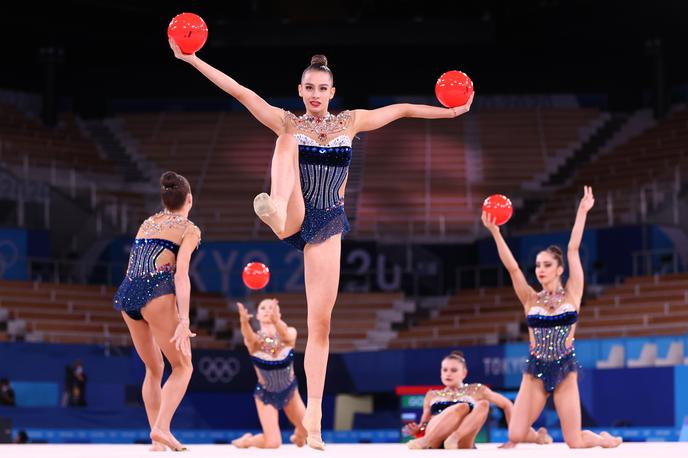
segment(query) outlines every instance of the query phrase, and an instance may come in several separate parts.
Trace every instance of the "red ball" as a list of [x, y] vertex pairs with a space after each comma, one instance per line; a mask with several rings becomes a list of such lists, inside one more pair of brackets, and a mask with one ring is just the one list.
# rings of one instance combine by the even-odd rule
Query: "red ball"
[[487, 214], [494, 218], [497, 225], [503, 225], [510, 219], [513, 213], [513, 208], [510, 199], [503, 195], [499, 194], [495, 194], [485, 199], [482, 209]]
[[441, 75], [437, 81], [435, 89], [435, 93], [437, 98], [442, 105], [448, 108], [453, 108], [465, 105], [474, 91], [473, 81], [464, 73], [456, 70], [452, 70]]
[[268, 284], [270, 277], [270, 273], [269, 269], [265, 264], [258, 262], [249, 262], [244, 268], [242, 274], [242, 280], [247, 287], [254, 290], [262, 289]]
[[168, 27], [167, 33], [168, 37], [174, 40], [184, 54], [193, 54], [202, 48], [207, 39], [208, 33], [208, 29], [206, 24], [200, 16], [192, 13], [181, 13], [173, 18]]

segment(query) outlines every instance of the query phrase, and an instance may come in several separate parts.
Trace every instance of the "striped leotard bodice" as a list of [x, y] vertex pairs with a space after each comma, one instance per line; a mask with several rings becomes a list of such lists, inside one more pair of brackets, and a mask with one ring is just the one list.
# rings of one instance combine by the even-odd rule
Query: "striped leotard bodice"
[[294, 371], [294, 352], [293, 348], [285, 346], [280, 340], [278, 335], [269, 335], [258, 330], [261, 349], [250, 356], [257, 372], [259, 379], [253, 394], [265, 404], [280, 409], [287, 404], [297, 389], [297, 382]]
[[153, 275], [159, 272], [167, 271], [169, 272], [174, 271], [175, 265], [170, 263], [159, 266], [157, 264], [158, 259], [165, 250], [169, 250], [176, 256], [179, 250], [179, 245], [168, 240], [155, 238], [140, 238], [134, 240], [130, 255], [130, 260], [127, 271], [127, 277], [132, 278], [136, 278], [148, 275]]
[[341, 135], [332, 140], [325, 145], [320, 145], [307, 135], [296, 133], [295, 137], [299, 145], [299, 157], [300, 179], [304, 202], [311, 207], [324, 210], [344, 205], [339, 191], [347, 178], [352, 151], [350, 138], [346, 135]]
[[548, 314], [544, 308], [539, 306], [533, 307], [529, 310], [527, 317], [528, 326], [530, 330], [530, 351], [533, 356], [540, 360], [547, 361], [553, 361], [558, 360], [572, 353], [573, 351], [573, 338], [572, 331], [578, 318], [578, 314], [574, 307], [570, 304], [564, 304], [552, 314]]

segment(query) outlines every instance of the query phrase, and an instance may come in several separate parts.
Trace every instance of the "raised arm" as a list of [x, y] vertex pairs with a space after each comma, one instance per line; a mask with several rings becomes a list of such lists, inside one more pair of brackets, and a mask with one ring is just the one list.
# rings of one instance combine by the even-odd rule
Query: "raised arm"
[[258, 341], [258, 337], [251, 327], [250, 323], [250, 319], [253, 315], [249, 315], [247, 310], [242, 303], [237, 303], [237, 308], [239, 313], [240, 323], [240, 327], [244, 342], [249, 352], [249, 353], [253, 353], [256, 348]]
[[482, 221], [485, 227], [489, 230], [495, 241], [500, 259], [510, 275], [514, 289], [524, 308], [528, 306], [527, 305], [536, 294], [532, 287], [528, 283], [518, 264], [501, 234], [499, 228], [496, 224], [494, 219], [484, 212], [482, 214]]
[[174, 274], [175, 293], [178, 315], [180, 320], [173, 336], [169, 341], [174, 343], [177, 350], [187, 355], [191, 355], [190, 338], [197, 335], [189, 330], [190, 289], [189, 268], [191, 256], [193, 252], [198, 246], [200, 239], [200, 231], [194, 230], [183, 238], [177, 255], [175, 276]]
[[272, 322], [275, 326], [277, 332], [280, 339], [286, 346], [293, 347], [296, 345], [297, 334], [297, 330], [293, 327], [289, 327], [281, 318], [281, 314], [279, 306], [275, 300], [270, 317]]
[[576, 302], [579, 307], [582, 298], [584, 285], [584, 274], [579, 252], [586, 220], [587, 214], [594, 204], [594, 198], [591, 187], [585, 185], [583, 197], [580, 202], [567, 250], [567, 258], [569, 266], [569, 276], [566, 286], [567, 291]]
[[354, 111], [354, 129], [356, 133], [375, 130], [401, 118], [414, 118], [431, 119], [454, 118], [463, 114], [469, 111], [473, 100], [472, 94], [466, 104], [460, 107], [451, 108], [447, 108], [425, 105], [403, 103], [390, 105], [372, 110], [367, 110], [359, 109]]
[[254, 92], [240, 84], [232, 78], [203, 61], [194, 54], [187, 55], [182, 53], [174, 40], [169, 39], [170, 46], [174, 52], [175, 57], [190, 64], [199, 71], [218, 87], [236, 99], [249, 110], [250, 113], [260, 122], [278, 135], [282, 133], [284, 124], [284, 112], [282, 109], [272, 106]]

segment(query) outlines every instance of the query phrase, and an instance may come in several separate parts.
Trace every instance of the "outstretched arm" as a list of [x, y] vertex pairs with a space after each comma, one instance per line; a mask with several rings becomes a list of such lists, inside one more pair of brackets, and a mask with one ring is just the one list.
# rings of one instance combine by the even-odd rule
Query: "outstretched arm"
[[282, 109], [272, 106], [254, 92], [240, 84], [232, 78], [203, 61], [194, 54], [187, 55], [182, 53], [177, 44], [170, 37], [169, 44], [177, 58], [190, 64], [198, 70], [212, 82], [224, 91], [236, 99], [249, 110], [250, 113], [260, 122], [278, 135], [282, 133], [283, 125], [284, 113]]
[[463, 114], [469, 111], [473, 100], [472, 94], [466, 104], [460, 107], [450, 108], [445, 108], [427, 105], [411, 104], [406, 103], [389, 105], [384, 107], [372, 110], [366, 110], [360, 109], [354, 111], [355, 117], [355, 124], [354, 129], [356, 133], [375, 130], [401, 118], [414, 118], [431, 119], [454, 118]]
[[500, 259], [510, 275], [514, 289], [523, 306], [526, 307], [536, 293], [528, 283], [524, 275], [520, 269], [517, 262], [501, 234], [499, 228], [495, 222], [495, 218], [491, 218], [487, 213], [482, 212], [482, 221], [485, 227], [489, 230], [495, 241]]
[[576, 302], [576, 305], [579, 306], [582, 298], [584, 285], [584, 274], [579, 252], [586, 220], [587, 214], [594, 204], [594, 198], [591, 187], [585, 185], [584, 190], [584, 195], [580, 202], [568, 247], [567, 254], [567, 258], [569, 265], [569, 277], [566, 286], [568, 292]]
[[241, 332], [244, 339], [244, 343], [248, 349], [249, 353], [253, 353], [258, 341], [258, 338], [255, 333], [251, 327], [250, 323], [250, 319], [253, 315], [249, 315], [247, 310], [242, 303], [237, 303], [237, 308], [239, 313], [240, 323]]

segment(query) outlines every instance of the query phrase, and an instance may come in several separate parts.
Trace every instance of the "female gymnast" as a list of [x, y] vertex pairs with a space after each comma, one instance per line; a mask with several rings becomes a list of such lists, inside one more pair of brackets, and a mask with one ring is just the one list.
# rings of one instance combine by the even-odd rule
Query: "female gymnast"
[[472, 96], [463, 107], [449, 108], [412, 104], [395, 104], [373, 110], [360, 109], [331, 114], [327, 107], [335, 92], [332, 73], [324, 55], [313, 56], [310, 64], [302, 73], [297, 93], [302, 97], [306, 113], [299, 116], [270, 105], [254, 92], [203, 61], [194, 54], [184, 55], [174, 41], [169, 41], [176, 57], [190, 64], [220, 88], [243, 104], [256, 119], [274, 132], [277, 137], [271, 168], [271, 194], [261, 193], [254, 200], [254, 209], [259, 218], [271, 228], [277, 237], [304, 252], [304, 272], [308, 314], [308, 335], [304, 361], [308, 396], [304, 425], [308, 433], [307, 442], [310, 447], [323, 450], [324, 446], [321, 436], [322, 399], [329, 349], [329, 335], [331, 315], [337, 296], [340, 273], [341, 237], [350, 228], [344, 209], [344, 195], [352, 149], [352, 139], [360, 132], [376, 130], [395, 120], [406, 117], [430, 119], [453, 118], [468, 112], [472, 102]]
[[256, 435], [248, 433], [232, 442], [236, 447], [278, 448], [281, 444], [281, 434], [279, 426], [279, 410], [283, 409], [295, 429], [290, 441], [300, 447], [304, 445], [307, 433], [302, 424], [305, 407], [297, 388], [297, 383], [294, 372], [294, 348], [296, 343], [297, 333], [296, 328], [290, 327], [282, 320], [277, 299], [263, 299], [257, 309], [257, 317], [260, 327], [255, 333], [250, 324], [251, 317], [242, 303], [237, 304], [240, 318], [241, 330], [245, 344], [251, 356], [259, 380], [254, 392], [256, 405], [263, 433]]
[[[435, 448], [456, 449], [474, 448], [475, 438], [487, 419], [491, 402], [503, 410], [507, 424], [510, 420], [513, 406], [510, 400], [482, 384], [464, 384], [468, 372], [463, 352], [455, 351], [443, 358], [441, 366], [441, 380], [445, 387], [441, 390], [430, 390], [425, 397], [420, 425], [414, 422], [406, 425], [406, 432], [413, 437], [424, 430], [424, 436], [407, 442], [407, 446], [412, 449]], [[531, 427], [524, 441], [541, 444], [550, 443], [551, 439], [545, 428], [540, 428], [537, 432]]]
[[587, 214], [594, 204], [592, 189], [586, 185], [578, 210], [568, 246], [569, 277], [564, 288], [561, 278], [564, 272], [563, 252], [559, 247], [551, 246], [537, 255], [535, 272], [542, 289], [539, 293], [529, 285], [494, 221], [488, 214], [482, 213], [482, 221], [495, 240], [501, 261], [509, 272], [516, 293], [524, 309], [529, 329], [530, 351], [509, 427], [509, 440], [514, 443], [525, 442], [531, 424], [540, 416], [548, 396], [552, 394], [566, 444], [572, 448], [588, 448], [598, 446], [609, 448], [618, 446], [623, 440], [604, 432], [597, 434], [581, 428], [581, 410], [577, 378], [578, 365], [575, 355], [573, 342], [584, 286], [584, 275], [579, 252]]
[[[146, 219], [141, 225], [133, 242], [126, 275], [114, 298], [114, 308], [120, 310], [129, 330], [136, 350], [145, 365], [145, 376], [142, 387], [142, 395], [151, 431], [152, 451], [164, 451], [168, 447], [175, 451], [187, 450], [170, 432], [171, 419], [185, 393], [192, 374], [190, 338], [196, 336], [189, 329], [190, 282], [188, 272], [191, 255], [200, 243], [201, 231], [187, 218], [193, 203], [189, 182], [183, 176], [167, 171], [160, 177], [161, 199], [165, 210]], [[163, 353], [173, 370], [161, 388], [164, 367]]]

